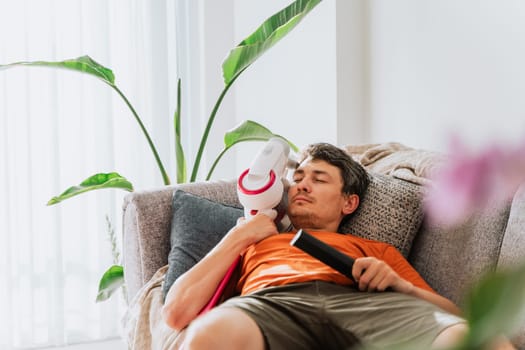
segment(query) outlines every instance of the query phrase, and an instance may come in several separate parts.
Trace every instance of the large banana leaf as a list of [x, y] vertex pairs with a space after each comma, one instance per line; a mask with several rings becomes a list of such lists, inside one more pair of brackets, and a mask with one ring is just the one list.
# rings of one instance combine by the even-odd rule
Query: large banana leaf
[[288, 143], [293, 150], [297, 153], [298, 149], [292, 142], [281, 136], [273, 133], [265, 127], [253, 121], [248, 120], [243, 122], [236, 127], [227, 132], [224, 137], [224, 141], [225, 147], [218, 155], [208, 173], [206, 180], [209, 180], [218, 163], [224, 154], [235, 145], [241, 142], [256, 141], [267, 141], [273, 137], [277, 137], [281, 138]]
[[97, 78], [106, 83], [114, 89], [124, 101], [132, 113], [143, 133], [148, 143], [156, 161], [165, 185], [171, 184], [169, 178], [151, 138], [138, 114], [127, 98], [115, 84], [115, 77], [112, 70], [101, 65], [87, 55], [73, 59], [69, 59], [62, 61], [50, 62], [52, 61], [32, 61], [18, 62], [2, 65], [0, 65], [0, 70], [21, 66], [32, 66], [41, 67], [62, 68], [88, 74]]
[[217, 112], [222, 100], [231, 86], [243, 71], [260, 57], [265, 52], [292, 30], [321, 0], [296, 0], [290, 5], [276, 13], [264, 22], [255, 32], [250, 35], [231, 51], [229, 55], [223, 63], [223, 74], [225, 86], [215, 104], [203, 133], [193, 167], [190, 179], [190, 182], [195, 181], [204, 149]]
[[119, 188], [132, 192], [133, 188], [132, 184], [125, 178], [115, 172], [110, 173], [99, 173], [92, 176], [83, 181], [80, 185], [71, 187], [58, 196], [54, 197], [48, 201], [47, 205], [51, 205], [59, 203], [64, 200], [89, 191], [108, 188]]
[[124, 284], [124, 274], [123, 267], [119, 265], [113, 265], [105, 272], [101, 279], [99, 283], [99, 288], [96, 300], [98, 302], [106, 300], [120, 287]]
[[274, 45], [291, 31], [321, 0], [297, 0], [287, 7], [276, 13], [265, 21], [261, 25], [258, 29], [245, 39], [236, 47], [232, 50], [222, 65], [224, 81], [226, 85], [236, 78], [241, 72], [255, 61], [260, 56]]
[[239, 142], [250, 141], [268, 141], [270, 138], [277, 137], [281, 138], [287, 142], [295, 153], [298, 151], [297, 146], [290, 141], [283, 137], [279, 135], [272, 133], [269, 129], [258, 123], [250, 120], [248, 120], [241, 123], [237, 126], [225, 133], [224, 140], [225, 145], [225, 149], [229, 149]]
[[47, 67], [62, 68], [92, 75], [100, 79], [110, 85], [114, 85], [115, 79], [112, 70], [101, 65], [87, 55], [72, 59], [55, 62], [45, 61], [17, 62], [0, 66], [0, 70], [18, 66], [36, 66]]

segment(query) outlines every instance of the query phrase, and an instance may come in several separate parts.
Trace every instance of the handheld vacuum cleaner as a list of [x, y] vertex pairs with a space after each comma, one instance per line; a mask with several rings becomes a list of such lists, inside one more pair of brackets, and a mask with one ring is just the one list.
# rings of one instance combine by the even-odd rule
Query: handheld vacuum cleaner
[[[237, 183], [237, 192], [240, 203], [243, 205], [245, 218], [248, 220], [260, 212], [274, 219], [279, 232], [286, 232], [291, 230], [292, 226], [290, 221], [286, 213], [287, 204], [286, 181], [285, 177], [287, 168], [296, 168], [297, 163], [294, 159], [290, 157], [290, 147], [285, 141], [279, 138], [271, 138], [258, 153], [252, 162], [249, 168], [243, 171], [239, 177]], [[232, 264], [219, 284], [211, 299], [198, 314], [202, 314], [212, 309], [219, 301], [240, 260], [240, 255]]]
[[275, 220], [279, 232], [286, 232], [291, 230], [292, 226], [290, 220], [286, 214], [287, 202], [287, 190], [286, 171], [288, 168], [295, 169], [298, 163], [290, 156], [290, 147], [285, 141], [279, 138], [271, 138], [259, 152], [248, 169], [244, 170], [238, 178], [237, 187], [237, 192], [239, 200], [244, 208], [244, 215], [247, 220], [261, 212]]

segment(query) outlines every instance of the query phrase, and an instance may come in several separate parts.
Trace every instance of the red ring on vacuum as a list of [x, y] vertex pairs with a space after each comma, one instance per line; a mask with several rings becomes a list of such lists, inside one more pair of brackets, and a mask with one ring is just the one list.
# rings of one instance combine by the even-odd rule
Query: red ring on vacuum
[[275, 182], [276, 178], [276, 176], [273, 170], [270, 170], [270, 178], [269, 182], [262, 187], [258, 189], [252, 190], [245, 188], [242, 183], [244, 178], [248, 173], [250, 169], [248, 168], [241, 174], [238, 180], [238, 187], [241, 191], [243, 193], [249, 195], [256, 195], [264, 192], [270, 188]]

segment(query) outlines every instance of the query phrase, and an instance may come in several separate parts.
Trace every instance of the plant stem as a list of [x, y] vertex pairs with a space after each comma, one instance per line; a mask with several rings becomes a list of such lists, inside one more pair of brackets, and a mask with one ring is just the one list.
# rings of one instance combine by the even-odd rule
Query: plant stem
[[143, 133], [146, 138], [151, 150], [152, 151], [160, 171], [165, 185], [169, 185], [170, 181], [169, 177], [164, 167], [157, 151], [145, 127], [137, 113], [124, 94], [120, 90], [116, 85], [112, 84], [108, 84], [120, 95], [128, 107], [131, 111], [139, 125]]
[[202, 156], [203, 151], [207, 141], [209, 133], [219, 107], [223, 99], [227, 92], [234, 82], [242, 72], [244, 69], [238, 74], [225, 86], [221, 94], [216, 102], [214, 107], [209, 118], [201, 140], [197, 155], [193, 167], [190, 182], [194, 182], [196, 178]]
[[177, 175], [177, 183], [182, 183], [186, 182], [186, 178], [187, 174], [186, 169], [186, 162], [182, 145], [181, 136], [181, 80], [179, 77], [177, 84], [177, 103], [176, 110], [174, 116], [174, 124], [175, 146], [176, 165], [177, 167], [176, 173]]
[[[228, 146], [221, 151], [215, 160], [210, 169], [205, 180], [207, 181], [210, 180], [211, 176], [223, 155], [229, 150], [236, 144], [240, 142], [241, 141], [238, 141]], [[253, 138], [249, 139], [245, 139], [241, 142], [252, 141], [267, 141], [267, 138]]]
[[213, 172], [219, 161], [229, 148], [226, 148], [222, 150], [215, 160], [210, 169], [207, 175], [205, 180], [207, 181], [210, 179]]
[[118, 248], [117, 247], [117, 242], [114, 230], [108, 215], [106, 214], [105, 216], [108, 235], [111, 246], [111, 251], [113, 260], [113, 264], [116, 265], [120, 264], [120, 253]]

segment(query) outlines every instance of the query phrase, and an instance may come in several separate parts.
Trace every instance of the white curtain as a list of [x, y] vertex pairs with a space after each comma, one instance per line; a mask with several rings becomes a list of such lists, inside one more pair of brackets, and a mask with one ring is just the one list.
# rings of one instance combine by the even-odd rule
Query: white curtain
[[[117, 171], [126, 177], [138, 188], [162, 186], [162, 180], [146, 141], [132, 115], [122, 100], [109, 86], [90, 76], [76, 72], [46, 68], [22, 67], [0, 71], [0, 349], [45, 347], [111, 338], [119, 335], [119, 324], [125, 305], [120, 292], [104, 303], [95, 303], [99, 280], [103, 273], [113, 262], [106, 220], [108, 216], [119, 242], [121, 233], [121, 205], [124, 192], [117, 190], [94, 191], [53, 206], [46, 206], [47, 200], [95, 173]], [[35, 60], [56, 61], [88, 55], [114, 72], [117, 84], [137, 110], [152, 137], [169, 174], [173, 177], [172, 122], [176, 93], [175, 11], [173, 3], [167, 0], [0, 0], [0, 64]]]

